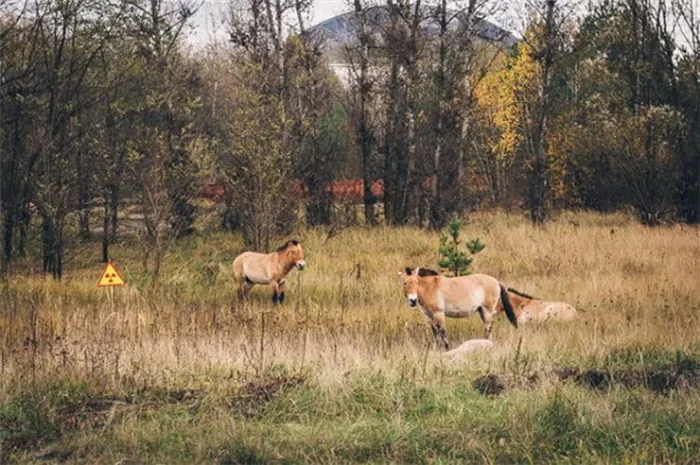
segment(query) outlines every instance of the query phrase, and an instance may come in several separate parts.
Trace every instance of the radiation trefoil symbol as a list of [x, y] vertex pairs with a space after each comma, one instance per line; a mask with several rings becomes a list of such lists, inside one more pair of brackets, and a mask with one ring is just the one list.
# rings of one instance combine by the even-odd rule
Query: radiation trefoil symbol
[[125, 282], [114, 266], [111, 262], [107, 263], [107, 264], [97, 285], [99, 287], [121, 286], [125, 285]]

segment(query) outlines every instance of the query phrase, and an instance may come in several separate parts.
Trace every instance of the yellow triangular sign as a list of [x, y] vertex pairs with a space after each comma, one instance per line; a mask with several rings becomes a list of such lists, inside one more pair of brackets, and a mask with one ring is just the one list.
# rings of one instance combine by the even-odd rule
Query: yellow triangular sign
[[125, 281], [119, 274], [114, 266], [111, 262], [108, 262], [97, 285], [98, 287], [121, 286], [125, 285]]

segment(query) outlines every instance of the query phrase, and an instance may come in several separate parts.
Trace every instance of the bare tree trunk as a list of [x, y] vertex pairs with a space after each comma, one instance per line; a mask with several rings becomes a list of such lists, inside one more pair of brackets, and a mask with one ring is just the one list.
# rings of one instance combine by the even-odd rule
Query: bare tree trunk
[[0, 279], [5, 276], [6, 276], [9, 269], [9, 264], [12, 257], [12, 249], [13, 227], [14, 223], [13, 212], [8, 208], [3, 208], [2, 214], [3, 238], [2, 255], [0, 258]]
[[368, 120], [372, 87], [371, 78], [369, 74], [371, 33], [368, 29], [366, 14], [367, 10], [363, 6], [360, 0], [354, 0], [353, 3], [358, 43], [357, 56], [359, 63], [359, 72], [357, 85], [359, 97], [358, 122], [356, 126], [356, 142], [361, 154], [363, 187], [363, 199], [365, 223], [369, 225], [375, 225], [374, 206], [376, 199], [372, 191], [372, 182], [371, 155], [374, 136]]
[[116, 243], [118, 239], [119, 223], [118, 217], [119, 197], [119, 187], [114, 183], [109, 186], [110, 214], [110, 243]]
[[[19, 177], [20, 165], [19, 161], [23, 151], [23, 132], [20, 128], [19, 117], [13, 114], [16, 119], [11, 131], [11, 137], [8, 133], [8, 145], [12, 145], [12, 150], [0, 154], [10, 158], [5, 160], [0, 157], [0, 182], [4, 182], [0, 187], [0, 206], [2, 217], [3, 233], [0, 268], [0, 275], [6, 273], [14, 255], [14, 244], [15, 228], [23, 222], [24, 200], [22, 194], [27, 189], [20, 189], [21, 183]], [[1, 140], [0, 145], [4, 144], [5, 140]], [[4, 147], [0, 147], [1, 152]]]
[[464, 205], [464, 189], [465, 185], [464, 178], [464, 167], [467, 159], [468, 141], [467, 139], [469, 131], [469, 115], [464, 115], [462, 121], [460, 131], [460, 141], [459, 145], [456, 170], [457, 170], [456, 179], [456, 188], [454, 206], [454, 210], [460, 213], [463, 211]]
[[30, 202], [30, 187], [28, 183], [25, 183], [21, 197], [21, 207], [19, 210], [19, 220], [18, 224], [19, 230], [19, 236], [17, 246], [17, 256], [22, 257], [26, 257], [26, 248], [28, 232], [31, 220], [32, 213], [29, 206]]
[[406, 111], [401, 114], [405, 117], [406, 133], [406, 140], [405, 159], [400, 176], [403, 181], [401, 194], [402, 194], [399, 222], [403, 224], [407, 223], [411, 214], [415, 212], [416, 203], [418, 195], [417, 187], [416, 156], [416, 142], [417, 108], [419, 97], [419, 91], [418, 87], [419, 77], [418, 60], [421, 46], [419, 34], [421, 30], [421, 0], [415, 0], [410, 26], [410, 38], [407, 44], [406, 56], [404, 59], [406, 76], [404, 104]]
[[[432, 153], [432, 177], [430, 215], [430, 228], [438, 229], [444, 226], [451, 212], [461, 210], [463, 202], [463, 173], [467, 147], [466, 134], [468, 127], [469, 107], [472, 103], [467, 89], [462, 89], [469, 76], [470, 64], [473, 59], [472, 36], [473, 24], [477, 11], [485, 5], [475, 0], [469, 0], [459, 14], [450, 11], [447, 0], [442, 0], [436, 14], [439, 27], [438, 60], [434, 83], [436, 98], [436, 113], [434, 117], [433, 130], [435, 137], [435, 147]], [[449, 23], [457, 19], [460, 23], [459, 34], [454, 34]], [[459, 107], [454, 104], [460, 102]]]
[[389, 36], [389, 49], [390, 69], [387, 83], [386, 124], [384, 146], [385, 155], [383, 179], [384, 183], [384, 216], [387, 224], [395, 224], [398, 211], [398, 198], [397, 194], [398, 182], [398, 156], [397, 152], [398, 136], [400, 129], [398, 113], [399, 101], [399, 51], [394, 49], [398, 33], [398, 7], [390, 0], [388, 4], [390, 17]]
[[103, 217], [102, 246], [102, 259], [103, 263], [107, 263], [109, 260], [109, 246], [110, 240], [109, 236], [110, 214], [110, 198], [109, 193], [106, 192], [103, 199], [103, 210], [104, 208]]
[[62, 240], [59, 229], [59, 225], [55, 218], [45, 214], [41, 216], [43, 220], [42, 227], [43, 270], [46, 273], [50, 273], [54, 279], [60, 279], [62, 275]]
[[361, 108], [361, 112], [358, 137], [361, 151], [362, 159], [363, 193], [364, 213], [366, 225], [375, 225], [374, 210], [374, 206], [376, 199], [373, 193], [372, 188], [373, 180], [371, 174], [371, 166], [372, 134], [368, 127], [366, 117], [366, 93], [360, 96], [362, 101]]
[[411, 215], [415, 210], [418, 193], [416, 188], [417, 186], [416, 160], [416, 116], [412, 104], [407, 116], [407, 149], [406, 156], [407, 160], [406, 165], [406, 172], [404, 178], [404, 183], [403, 187], [401, 208], [402, 212], [402, 223], [406, 223]]
[[434, 229], [439, 229], [443, 227], [446, 215], [443, 204], [441, 193], [442, 192], [440, 179], [444, 117], [444, 108], [446, 97], [446, 75], [445, 65], [447, 52], [446, 35], [448, 31], [447, 12], [447, 0], [442, 0], [440, 6], [438, 13], [438, 22], [440, 27], [438, 53], [438, 64], [435, 79], [435, 88], [437, 92], [437, 112], [435, 118], [434, 128], [435, 140], [435, 148], [433, 152], [433, 167], [431, 185], [430, 216], [430, 227]]
[[556, 0], [547, 0], [546, 4], [544, 48], [540, 56], [541, 72], [539, 86], [539, 101], [534, 123], [531, 134], [531, 146], [533, 158], [533, 165], [529, 181], [529, 209], [532, 222], [539, 224], [546, 220], [548, 213], [546, 204], [548, 195], [547, 175], [548, 169], [546, 157], [546, 134], [551, 103], [551, 77], [554, 54], [554, 37], [555, 33], [554, 12], [556, 5]]
[[89, 180], [89, 163], [85, 163], [82, 151], [79, 151], [77, 158], [78, 193], [79, 227], [79, 236], [82, 241], [88, 241], [90, 238], [90, 230], [89, 219], [90, 215], [89, 196], [89, 188], [88, 184]]

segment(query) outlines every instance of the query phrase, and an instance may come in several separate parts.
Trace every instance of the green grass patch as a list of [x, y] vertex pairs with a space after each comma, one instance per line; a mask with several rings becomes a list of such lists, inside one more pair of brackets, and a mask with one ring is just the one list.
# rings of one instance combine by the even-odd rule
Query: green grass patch
[[429, 379], [419, 383], [393, 380], [378, 373], [350, 377], [338, 390], [329, 390], [313, 381], [295, 377], [279, 369], [259, 379], [229, 380], [238, 387], [218, 392], [154, 387], [138, 390], [119, 398], [105, 396], [80, 384], [57, 384], [13, 396], [0, 409], [5, 450], [11, 450], [11, 461], [24, 462], [60, 460], [69, 462], [184, 463], [596, 463], [633, 463], [650, 462], [691, 463], [700, 447], [700, 394], [697, 389], [684, 393], [685, 402], [679, 402], [679, 394], [660, 396], [644, 390], [619, 390], [603, 398], [592, 391], [568, 384], [528, 389], [513, 389], [496, 398], [486, 397], [452, 379], [445, 385]]

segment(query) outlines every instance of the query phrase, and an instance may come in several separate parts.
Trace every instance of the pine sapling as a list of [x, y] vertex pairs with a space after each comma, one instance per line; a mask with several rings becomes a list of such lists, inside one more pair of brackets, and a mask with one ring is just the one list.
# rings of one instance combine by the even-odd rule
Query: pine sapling
[[440, 234], [440, 242], [438, 250], [439, 256], [438, 266], [444, 269], [448, 269], [454, 276], [459, 276], [469, 274], [469, 268], [473, 260], [474, 256], [485, 248], [485, 244], [479, 238], [470, 240], [466, 244], [467, 251], [461, 250], [460, 232], [465, 223], [455, 212], [448, 225], [446, 233]]

